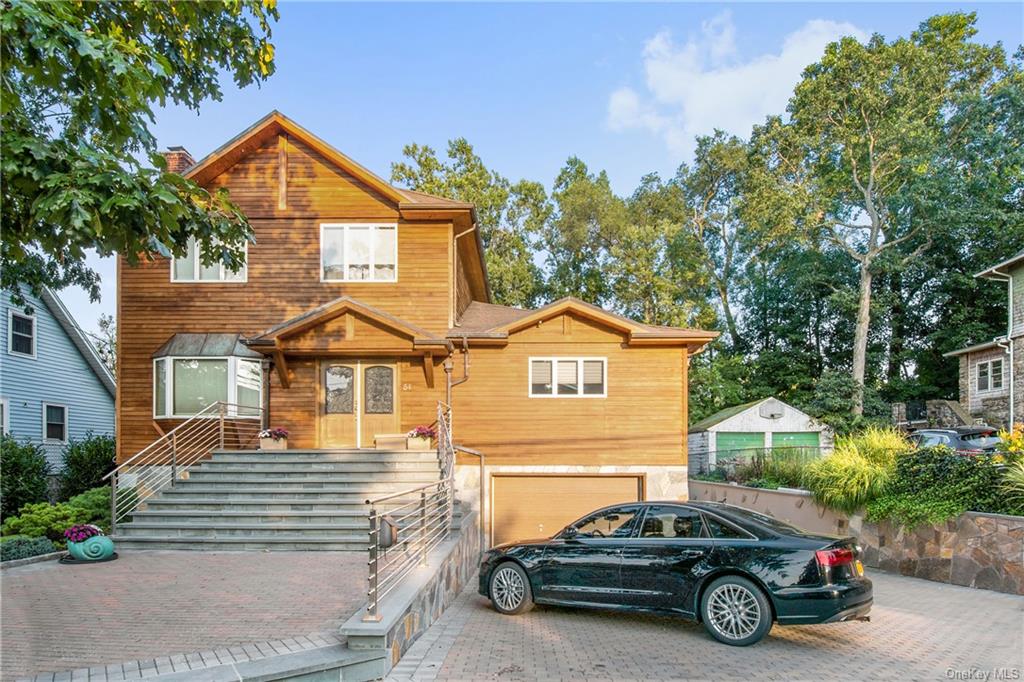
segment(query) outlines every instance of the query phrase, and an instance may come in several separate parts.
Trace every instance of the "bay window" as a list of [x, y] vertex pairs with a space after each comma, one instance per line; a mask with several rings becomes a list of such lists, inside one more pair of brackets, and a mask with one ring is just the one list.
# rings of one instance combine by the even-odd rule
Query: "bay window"
[[546, 358], [532, 357], [529, 361], [529, 397], [606, 397], [607, 367], [607, 358], [550, 357]]
[[393, 282], [397, 280], [397, 225], [360, 223], [350, 224], [331, 224], [321, 224], [321, 281]]
[[229, 403], [229, 414], [241, 416], [257, 416], [261, 407], [262, 395], [262, 369], [260, 361], [234, 357], [163, 357], [153, 361], [154, 374], [153, 381], [154, 392], [153, 409], [155, 418], [177, 418], [193, 416], [216, 402]]

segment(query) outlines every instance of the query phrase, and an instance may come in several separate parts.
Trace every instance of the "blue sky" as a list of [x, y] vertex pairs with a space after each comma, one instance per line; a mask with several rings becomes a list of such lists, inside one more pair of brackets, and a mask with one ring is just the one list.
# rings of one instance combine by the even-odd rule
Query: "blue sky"
[[[950, 11], [976, 11], [980, 42], [1002, 42], [1011, 53], [1024, 37], [1024, 3], [965, 3], [845, 4], [777, 3], [739, 4], [372, 4], [284, 2], [274, 32], [277, 72], [263, 87], [238, 90], [226, 82], [223, 101], [206, 103], [199, 113], [173, 107], [158, 112], [155, 131], [161, 146], [183, 145], [199, 159], [271, 110], [276, 108], [385, 178], [407, 142], [427, 143], [442, 152], [449, 138], [466, 136], [488, 165], [513, 180], [525, 177], [549, 184], [570, 154], [579, 156], [593, 169], [606, 169], [617, 192], [630, 193], [644, 174], [655, 171], [667, 176], [690, 157], [693, 136], [720, 127], [743, 136], [768, 113], [780, 112], [803, 67], [816, 60], [825, 44], [841, 35], [907, 35], [930, 15]], [[84, 328], [93, 331], [100, 313], [114, 313], [116, 288], [113, 259], [92, 259], [103, 276], [103, 301], [92, 305], [81, 290], [69, 289], [61, 294]]]

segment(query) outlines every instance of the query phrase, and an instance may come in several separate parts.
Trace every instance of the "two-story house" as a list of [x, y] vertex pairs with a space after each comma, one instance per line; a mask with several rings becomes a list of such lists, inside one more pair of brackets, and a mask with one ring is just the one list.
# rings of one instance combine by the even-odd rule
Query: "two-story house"
[[114, 432], [115, 381], [91, 343], [56, 294], [45, 288], [37, 298], [27, 287], [21, 287], [24, 304], [14, 304], [8, 291], [0, 294], [0, 337], [4, 346], [0, 356], [0, 420], [4, 434], [41, 445], [54, 473], [62, 466], [62, 450], [69, 440], [84, 438], [87, 434], [108, 435]]
[[1024, 250], [1011, 258], [978, 273], [976, 277], [1005, 283], [1007, 288], [1007, 322], [1006, 333], [986, 342], [944, 354], [959, 359], [959, 401], [972, 417], [993, 425], [1003, 426], [1024, 421]]
[[379, 438], [435, 422], [438, 401], [451, 401], [455, 441], [486, 454], [485, 481], [476, 481], [476, 459], [458, 460], [462, 485], [484, 485], [496, 539], [550, 531], [606, 500], [686, 496], [687, 376], [689, 358], [717, 335], [713, 332], [642, 324], [578, 300], [565, 298], [533, 311], [492, 304], [474, 205], [395, 187], [275, 111], [197, 163], [181, 148], [171, 149], [170, 165], [209, 190], [225, 188], [247, 214], [256, 234], [240, 272], [204, 266], [194, 248], [183, 258], [157, 258], [132, 268], [122, 259], [118, 282], [119, 379], [118, 460], [123, 461], [215, 400], [263, 408], [264, 424], [289, 430], [289, 448], [373, 448]]

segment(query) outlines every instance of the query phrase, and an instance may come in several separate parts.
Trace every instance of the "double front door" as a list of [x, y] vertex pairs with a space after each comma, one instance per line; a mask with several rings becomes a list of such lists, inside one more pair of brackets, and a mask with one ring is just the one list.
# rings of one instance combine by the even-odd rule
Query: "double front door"
[[318, 364], [319, 386], [318, 399], [319, 447], [329, 448], [374, 447], [374, 437], [379, 434], [393, 434], [399, 432], [398, 378], [397, 363], [392, 360], [351, 360], [321, 359]]

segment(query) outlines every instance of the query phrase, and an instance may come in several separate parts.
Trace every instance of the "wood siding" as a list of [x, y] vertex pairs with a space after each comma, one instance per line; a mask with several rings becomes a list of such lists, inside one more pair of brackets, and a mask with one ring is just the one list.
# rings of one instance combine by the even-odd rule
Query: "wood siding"
[[[255, 335], [298, 314], [342, 296], [350, 296], [441, 336], [447, 331], [452, 306], [450, 245], [452, 221], [409, 222], [398, 218], [397, 210], [366, 185], [324, 163], [321, 156], [298, 143], [289, 143], [287, 157], [289, 172], [286, 210], [278, 209], [277, 141], [268, 142], [214, 180], [211, 187], [226, 187], [251, 218], [257, 243], [249, 245], [247, 283], [195, 282], [170, 282], [171, 259], [160, 258], [130, 268], [122, 258], [118, 287], [119, 459], [126, 459], [159, 436], [152, 415], [152, 354], [175, 332], [223, 332]], [[398, 224], [398, 280], [393, 283], [320, 282], [320, 222], [389, 222]], [[283, 397], [273, 378], [272, 409], [279, 399], [288, 405], [300, 404], [306, 380], [298, 379]], [[304, 366], [289, 360], [291, 371], [302, 373]], [[178, 422], [161, 421], [159, 428], [170, 429]], [[305, 436], [298, 436], [292, 446], [299, 446]]]
[[[686, 450], [684, 361], [685, 349], [677, 347], [625, 348], [623, 335], [572, 314], [552, 318], [542, 324], [512, 335], [506, 347], [474, 347], [471, 351], [471, 380], [453, 389], [454, 430], [462, 444], [486, 453], [488, 465], [527, 465], [550, 464], [581, 465], [686, 465]], [[530, 356], [607, 357], [607, 397], [571, 397], [531, 398], [528, 394], [529, 360]], [[467, 458], [460, 463], [475, 463]]]

